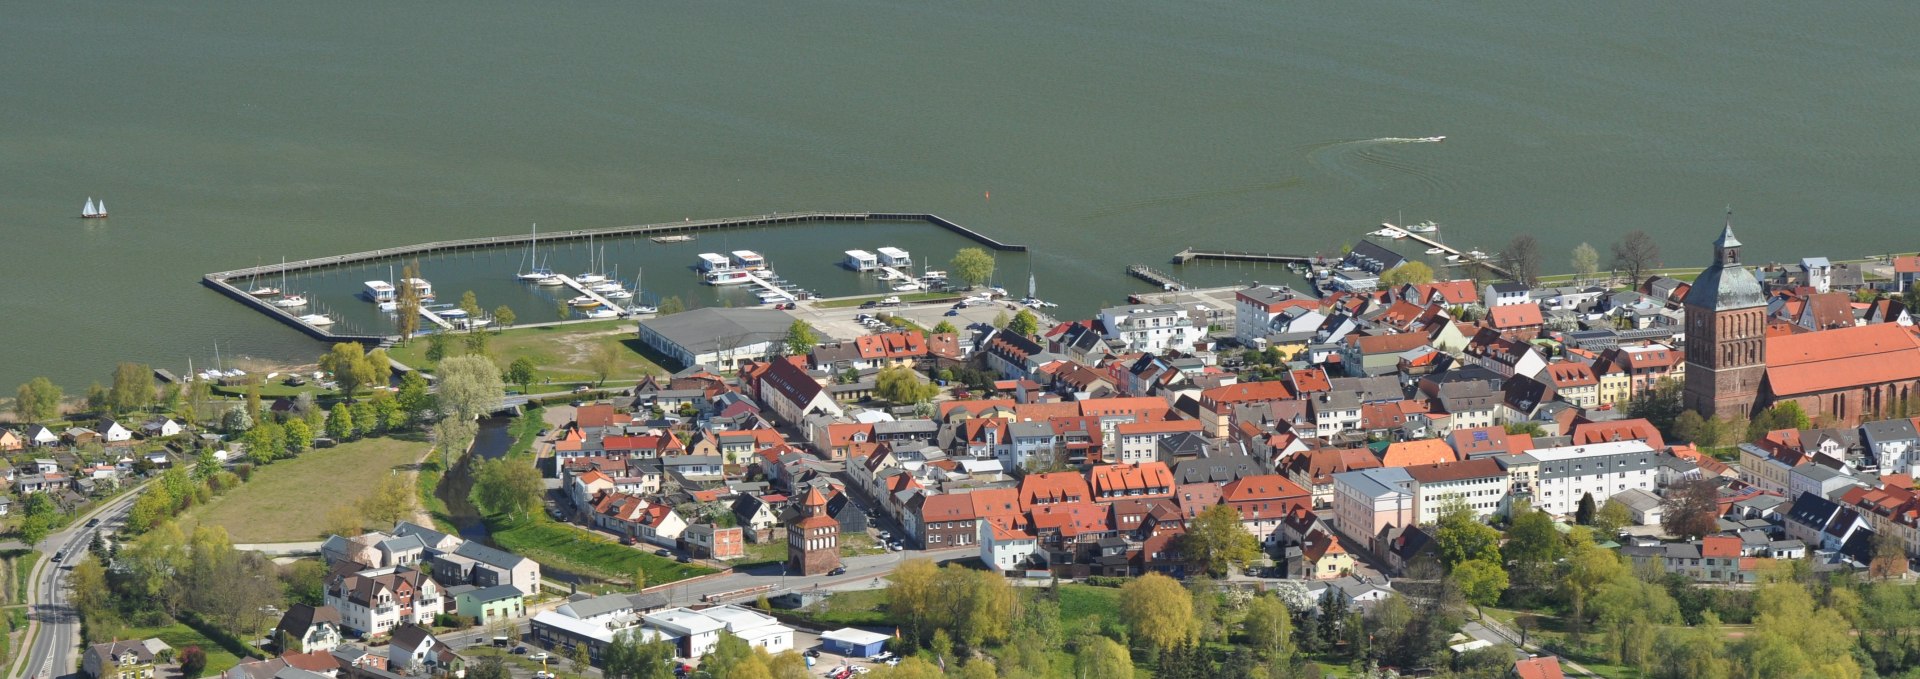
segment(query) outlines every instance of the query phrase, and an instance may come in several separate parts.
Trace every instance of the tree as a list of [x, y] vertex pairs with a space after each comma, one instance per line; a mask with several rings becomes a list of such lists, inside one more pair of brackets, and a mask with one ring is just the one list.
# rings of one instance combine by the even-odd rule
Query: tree
[[1875, 533], [1871, 539], [1871, 560], [1868, 568], [1870, 577], [1882, 579], [1904, 575], [1908, 569], [1908, 561], [1901, 539], [1886, 533]]
[[253, 428], [253, 421], [244, 408], [233, 408], [226, 412], [221, 421], [222, 428], [228, 435], [236, 435], [243, 434]]
[[497, 655], [478, 656], [465, 665], [465, 679], [511, 679], [511, 673], [503, 657]]
[[1670, 378], [1664, 378], [1655, 383], [1651, 389], [1643, 390], [1633, 396], [1628, 405], [1627, 410], [1630, 417], [1643, 418], [1647, 420], [1663, 433], [1671, 433], [1678, 418], [1685, 410], [1682, 400], [1683, 384]]
[[504, 377], [505, 381], [520, 386], [522, 393], [526, 392], [536, 377], [536, 369], [532, 361], [528, 358], [523, 356], [514, 360], [508, 367]]
[[401, 280], [397, 284], [396, 313], [399, 332], [403, 342], [410, 341], [415, 332], [419, 329], [421, 301], [420, 290], [411, 283], [419, 277], [419, 267], [417, 259], [406, 264], [402, 266]]
[[657, 307], [657, 316], [665, 316], [680, 313], [686, 310], [686, 306], [679, 296], [670, 296], [661, 300]]
[[[484, 309], [478, 302], [475, 293], [471, 290], [466, 290], [462, 296], [458, 308], [467, 314], [467, 318], [471, 320], [481, 319]], [[475, 326], [469, 325], [469, 331], [475, 330]]]
[[1523, 233], [1512, 238], [1502, 254], [1507, 269], [1515, 281], [1527, 285], [1533, 285], [1540, 275], [1542, 266], [1542, 255], [1537, 241], [1531, 234]]
[[1662, 502], [1662, 527], [1669, 533], [1691, 539], [1716, 532], [1719, 513], [1717, 484], [1705, 479], [1693, 478], [1683, 480], [1672, 485]]
[[505, 458], [500, 458], [482, 464], [476, 475], [473, 488], [474, 502], [486, 512], [517, 518], [540, 506], [544, 486], [540, 473], [533, 465]]
[[180, 666], [180, 674], [183, 679], [196, 679], [202, 675], [206, 669], [208, 660], [207, 655], [201, 647], [194, 645], [183, 648], [177, 659]]
[[1449, 575], [1467, 601], [1474, 604], [1478, 608], [1496, 603], [1509, 585], [1509, 578], [1505, 569], [1500, 563], [1482, 558], [1477, 558], [1456, 564]]
[[1420, 285], [1431, 283], [1434, 278], [1434, 272], [1431, 266], [1423, 262], [1414, 260], [1409, 260], [1384, 272], [1380, 278], [1380, 283], [1383, 288], [1394, 288], [1406, 285]]
[[284, 425], [285, 437], [285, 450], [290, 455], [295, 455], [308, 449], [312, 446], [314, 435], [312, 429], [304, 419], [291, 419]]
[[320, 358], [319, 368], [332, 374], [342, 394], [351, 400], [361, 387], [374, 383], [375, 375], [373, 366], [369, 363], [363, 346], [355, 342], [343, 342], [334, 344], [332, 348]]
[[572, 669], [576, 674], [583, 674], [591, 667], [591, 658], [589, 646], [584, 643], [574, 643], [569, 647], [567, 655]]
[[1207, 507], [1188, 523], [1187, 531], [1179, 540], [1180, 551], [1186, 559], [1213, 577], [1224, 577], [1231, 568], [1241, 568], [1260, 555], [1258, 542], [1244, 527], [1239, 511], [1230, 505], [1216, 504]]
[[361, 499], [359, 506], [360, 512], [366, 520], [378, 525], [389, 525], [409, 517], [414, 510], [414, 489], [404, 476], [390, 473], [382, 478], [371, 494]]
[[1615, 243], [1612, 248], [1615, 269], [1624, 270], [1629, 278], [1629, 287], [1637, 287], [1644, 282], [1643, 276], [1647, 271], [1660, 265], [1660, 257], [1658, 245], [1651, 236], [1641, 230], [1636, 229], [1627, 233], [1620, 242]]
[[113, 385], [108, 397], [108, 404], [114, 412], [130, 412], [143, 409], [152, 403], [155, 394], [154, 377], [152, 371], [147, 365], [127, 362], [117, 364], [113, 377]]
[[890, 366], [881, 370], [876, 377], [875, 394], [881, 398], [894, 403], [903, 404], [916, 404], [932, 400], [939, 392], [939, 386], [923, 379], [921, 375], [911, 368], [903, 366]]
[[1450, 570], [1456, 564], [1475, 559], [1484, 559], [1498, 562], [1500, 533], [1481, 521], [1463, 501], [1454, 498], [1444, 505], [1434, 531], [1436, 550], [1442, 565]]
[[325, 430], [328, 437], [337, 441], [345, 441], [351, 439], [356, 434], [355, 422], [351, 408], [345, 402], [335, 403], [333, 408], [329, 411], [325, 426]]
[[321, 537], [336, 535], [349, 538], [357, 536], [364, 532], [364, 520], [357, 508], [349, 504], [343, 504], [335, 506], [328, 511]]
[[1571, 266], [1578, 280], [1589, 279], [1597, 273], [1599, 262], [1599, 256], [1596, 250], [1588, 243], [1582, 242], [1572, 251]]
[[1007, 324], [1006, 329], [1023, 337], [1032, 336], [1040, 331], [1038, 320], [1031, 310], [1022, 308], [1018, 311]]
[[45, 377], [36, 377], [19, 387], [14, 405], [14, 412], [20, 421], [30, 423], [44, 422], [58, 417], [62, 395], [61, 389]]
[[1129, 677], [1133, 675], [1133, 665], [1128, 650], [1106, 637], [1089, 637], [1081, 641], [1075, 656], [1075, 677]]
[[428, 346], [425, 352], [425, 358], [430, 362], [436, 363], [453, 354], [453, 338], [445, 334], [436, 333], [427, 337]]
[[495, 328], [505, 328], [512, 327], [517, 319], [513, 310], [509, 307], [505, 305], [500, 305], [494, 309], [492, 313]]
[[990, 322], [992, 326], [999, 329], [1006, 329], [1010, 323], [1010, 319], [1004, 311], [998, 313]]
[[949, 268], [957, 279], [969, 286], [979, 286], [990, 280], [993, 274], [995, 266], [994, 258], [985, 249], [970, 247], [960, 249], [950, 262]]
[[472, 332], [473, 328], [469, 327], [469, 333], [462, 339], [466, 354], [485, 356], [489, 354], [488, 345], [492, 334]]
[[795, 319], [789, 327], [783, 341], [787, 356], [801, 356], [809, 354], [819, 342], [819, 336], [812, 326], [802, 319]]
[[957, 328], [950, 322], [946, 320], [942, 320], [931, 330], [932, 334], [952, 334], [957, 333]]
[[911, 639], [922, 641], [929, 638], [934, 627], [936, 603], [939, 593], [937, 589], [938, 568], [928, 559], [913, 559], [904, 562], [885, 578], [889, 581], [887, 603], [889, 617], [902, 625]]
[[1631, 512], [1625, 504], [1617, 502], [1610, 502], [1597, 512], [1592, 523], [1595, 533], [1609, 539], [1613, 538], [1619, 534], [1620, 530], [1633, 522]]
[[1278, 597], [1260, 596], [1249, 602], [1243, 623], [1248, 645], [1265, 660], [1283, 665], [1291, 658], [1293, 651], [1292, 613]]
[[1810, 419], [1797, 402], [1787, 401], [1773, 406], [1751, 420], [1746, 432], [1748, 439], [1758, 439], [1775, 430], [1796, 429], [1804, 430], [1813, 426]]
[[[417, 421], [435, 407], [435, 396], [431, 393], [429, 382], [417, 371], [410, 371], [402, 377], [399, 389], [395, 397], [395, 404], [408, 420]], [[400, 428], [394, 424], [390, 423], [388, 429]]]
[[1579, 525], [1584, 525], [1591, 526], [1597, 510], [1596, 502], [1590, 492], [1584, 493], [1579, 502], [1575, 515], [1575, 522]]
[[475, 420], [493, 411], [504, 397], [504, 388], [498, 367], [490, 360], [481, 356], [464, 356], [447, 359], [439, 367], [439, 385], [438, 404], [447, 417], [464, 421]]
[[271, 421], [266, 421], [255, 426], [242, 435], [241, 440], [246, 447], [249, 460], [259, 465], [265, 465], [282, 457], [286, 449], [286, 432], [284, 426]]
[[588, 365], [596, 379], [596, 386], [604, 386], [605, 382], [616, 370], [619, 364], [621, 356], [620, 344], [612, 343], [603, 343], [597, 346], [589, 358]]
[[1677, 440], [1686, 442], [1707, 445], [1702, 442], [1702, 435], [1706, 425], [1706, 419], [1697, 412], [1689, 409], [1676, 416], [1671, 427], [1671, 434]]
[[1122, 585], [1120, 597], [1121, 617], [1129, 626], [1134, 637], [1163, 652], [1190, 643], [1197, 635], [1197, 631], [1192, 598], [1188, 591], [1172, 578], [1156, 573], [1150, 573]]

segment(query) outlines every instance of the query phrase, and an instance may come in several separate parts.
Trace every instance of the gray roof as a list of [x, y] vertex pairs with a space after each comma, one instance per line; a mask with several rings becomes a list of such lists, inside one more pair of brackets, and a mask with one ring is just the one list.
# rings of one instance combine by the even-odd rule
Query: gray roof
[[584, 619], [633, 609], [633, 604], [628, 595], [616, 594], [611, 594], [602, 596], [579, 600], [571, 601], [560, 607], [570, 610], [571, 616], [580, 619]]
[[1911, 420], [1903, 418], [1864, 423], [1860, 426], [1861, 436], [1871, 442], [1883, 443], [1893, 441], [1920, 439], [1920, 432], [1917, 432]]
[[1630, 508], [1643, 512], [1658, 508], [1661, 503], [1661, 499], [1646, 490], [1637, 488], [1633, 488], [1614, 494], [1608, 501], [1621, 503]]
[[906, 434], [919, 433], [933, 433], [938, 431], [939, 424], [929, 419], [909, 419], [874, 423], [874, 430], [876, 435]]
[[439, 544], [448, 538], [448, 534], [409, 522], [398, 522], [392, 533], [397, 536], [416, 536], [425, 543]]
[[481, 602], [490, 602], [523, 597], [524, 593], [519, 588], [508, 585], [496, 585], [471, 591], [466, 593], [470, 599]]
[[708, 307], [640, 321], [639, 325], [696, 354], [718, 351], [729, 346], [742, 347], [762, 342], [777, 342], [783, 338], [796, 317], [782, 310]]
[[475, 541], [466, 541], [454, 550], [455, 554], [497, 567], [509, 569], [525, 561], [525, 557], [519, 556], [483, 545]]
[[398, 553], [413, 550], [425, 550], [425, 545], [421, 538], [415, 535], [405, 535], [381, 541], [379, 547], [391, 553]]
[[1009, 425], [1010, 436], [1014, 438], [1048, 438], [1053, 436], [1052, 426], [1046, 422], [1016, 422]]
[[1403, 467], [1385, 467], [1357, 471], [1337, 473], [1332, 476], [1337, 484], [1344, 484], [1352, 487], [1369, 498], [1374, 499], [1397, 493], [1406, 493], [1405, 484], [1412, 484], [1412, 478]]
[[[1716, 254], [1716, 262], [1703, 271], [1694, 281], [1684, 300], [1684, 304], [1709, 309], [1734, 309], [1764, 306], [1767, 302], [1767, 297], [1759, 281], [1746, 266], [1736, 263], [1729, 265], [1719, 262]], [[1737, 247], [1740, 243], [1733, 237], [1730, 224], [1716, 243], [1716, 247]]]

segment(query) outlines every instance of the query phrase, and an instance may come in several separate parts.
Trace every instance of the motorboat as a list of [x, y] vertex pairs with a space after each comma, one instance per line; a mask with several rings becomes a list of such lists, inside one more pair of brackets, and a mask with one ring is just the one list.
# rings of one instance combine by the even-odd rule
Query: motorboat
[[658, 307], [647, 305], [639, 305], [637, 306], [628, 307], [628, 312], [631, 314], [654, 314], [658, 312]]
[[704, 280], [707, 284], [716, 286], [745, 284], [751, 282], [753, 278], [751, 274], [745, 271], [737, 270], [729, 270], [725, 271], [717, 271], [706, 274]]
[[397, 302], [393, 301], [383, 302], [377, 304], [376, 307], [379, 311], [390, 313], [397, 312]]
[[1445, 249], [1436, 247], [1426, 249], [1424, 254], [1431, 255], [1438, 255], [1445, 254]]
[[904, 292], [920, 290], [923, 286], [915, 282], [906, 282], [892, 286], [892, 290]]
[[602, 296], [610, 300], [618, 300], [631, 299], [635, 296], [633, 292], [622, 288], [615, 288], [614, 290], [601, 292]]
[[1451, 254], [1447, 255], [1445, 259], [1450, 262], [1456, 262], [1460, 260], [1461, 256], [1457, 254]]
[[1478, 260], [1486, 259], [1488, 255], [1482, 251], [1472, 250], [1466, 254], [1473, 259]]
[[301, 321], [310, 325], [317, 327], [324, 327], [335, 323], [330, 317], [324, 314], [307, 314], [299, 317]]
[[588, 318], [593, 319], [600, 319], [617, 318], [621, 315], [620, 311], [614, 308], [597, 308], [583, 314]]
[[307, 299], [304, 296], [296, 294], [287, 294], [269, 302], [277, 307], [285, 309], [304, 307], [307, 303]]
[[1447, 138], [1444, 136], [1432, 136], [1428, 137], [1423, 137], [1418, 139], [1418, 141], [1433, 143], [1442, 142]]
[[1416, 233], [1430, 233], [1438, 231], [1439, 227], [1437, 223], [1429, 220], [1413, 225], [1402, 227], [1405, 231]]
[[696, 239], [696, 235], [686, 234], [679, 235], [657, 236], [650, 238], [652, 242], [664, 244], [690, 242]]
[[565, 285], [565, 280], [557, 275], [550, 275], [536, 281], [536, 285], [548, 287], [561, 286]]
[[429, 309], [442, 318], [450, 321], [455, 320], [468, 318], [469, 314], [466, 310], [450, 305], [440, 305]]
[[568, 305], [578, 308], [591, 308], [601, 306], [601, 302], [593, 297], [584, 295], [574, 297], [568, 301]]
[[1377, 237], [1391, 239], [1399, 239], [1407, 237], [1408, 233], [1389, 223], [1383, 223], [1383, 228], [1371, 232], [1367, 235]]

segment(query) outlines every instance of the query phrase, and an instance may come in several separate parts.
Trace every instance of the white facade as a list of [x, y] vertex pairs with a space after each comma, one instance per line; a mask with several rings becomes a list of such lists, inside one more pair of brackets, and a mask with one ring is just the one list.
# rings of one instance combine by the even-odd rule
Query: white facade
[[1177, 305], [1131, 305], [1102, 309], [1100, 316], [1106, 339], [1129, 350], [1159, 354], [1171, 349], [1188, 349], [1205, 336], [1206, 328], [1195, 323], [1185, 308]]
[[977, 530], [980, 559], [991, 568], [1003, 571], [1013, 569], [1026, 562], [1029, 557], [1038, 551], [1037, 540], [1031, 535], [998, 527], [988, 520], [979, 520], [977, 524]]
[[1471, 509], [1476, 517], [1483, 518], [1504, 512], [1504, 501], [1510, 490], [1507, 476], [1503, 474], [1435, 482], [1420, 482], [1417, 487], [1418, 521], [1423, 524], [1435, 522], [1451, 501], [1457, 499]]
[[1539, 462], [1532, 503], [1534, 507], [1557, 515], [1570, 516], [1577, 511], [1582, 497], [1591, 493], [1597, 507], [1604, 506], [1608, 499], [1622, 491], [1635, 488], [1652, 492], [1656, 490], [1659, 465], [1654, 451], [1644, 441], [1633, 440], [1533, 450], [1523, 456]]

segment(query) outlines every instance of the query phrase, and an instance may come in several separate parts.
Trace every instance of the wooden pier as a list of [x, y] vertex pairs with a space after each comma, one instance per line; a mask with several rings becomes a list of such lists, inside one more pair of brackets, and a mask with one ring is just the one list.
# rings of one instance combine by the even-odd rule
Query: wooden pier
[[1489, 259], [1474, 259], [1466, 252], [1423, 234], [1398, 227], [1393, 228], [1404, 233], [1410, 239], [1423, 244], [1430, 248], [1438, 248], [1450, 255], [1455, 255], [1459, 257], [1458, 261], [1448, 262], [1449, 265], [1456, 266], [1478, 265], [1504, 277], [1511, 278], [1512, 274], [1508, 269], [1495, 264]]
[[1217, 250], [1199, 250], [1187, 247], [1172, 257], [1172, 264], [1183, 265], [1194, 260], [1207, 260], [1289, 264], [1296, 263], [1305, 263], [1310, 264], [1327, 262], [1326, 259], [1318, 255], [1304, 255], [1243, 251]]
[[1181, 291], [1188, 290], [1191, 286], [1169, 274], [1155, 270], [1143, 264], [1135, 264], [1127, 267], [1127, 274], [1154, 284], [1164, 291]]
[[[522, 245], [535, 237], [530, 234], [438, 241], [204, 274], [203, 284], [294, 327], [316, 339], [328, 342], [348, 341], [377, 346], [389, 346], [398, 340], [397, 336], [368, 335], [339, 333], [308, 323], [298, 316], [251, 295], [229, 282], [234, 279], [354, 265], [372, 261], [407, 258], [451, 251], [493, 248]], [[696, 233], [702, 231], [838, 222], [894, 221], [922, 221], [962, 236], [993, 250], [1025, 253], [1026, 245], [1006, 243], [931, 213], [806, 211], [742, 217], [698, 220], [543, 233], [537, 235], [542, 242], [581, 240], [597, 236], [653, 236]], [[570, 280], [569, 284], [579, 291], [585, 289]]]

